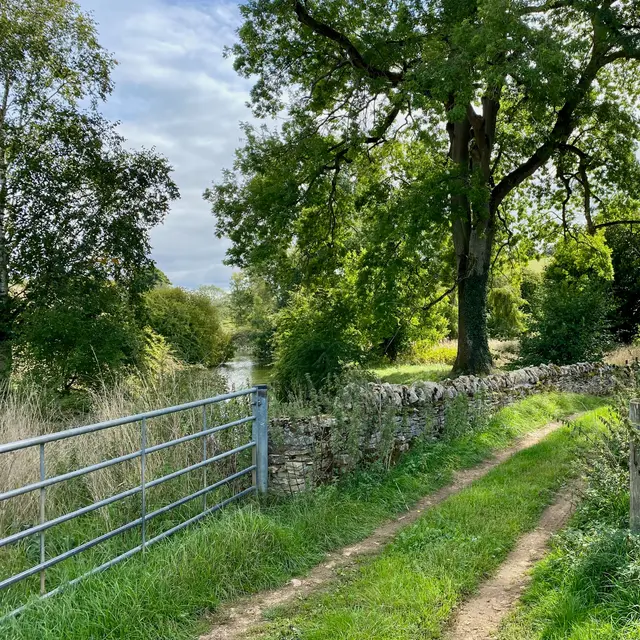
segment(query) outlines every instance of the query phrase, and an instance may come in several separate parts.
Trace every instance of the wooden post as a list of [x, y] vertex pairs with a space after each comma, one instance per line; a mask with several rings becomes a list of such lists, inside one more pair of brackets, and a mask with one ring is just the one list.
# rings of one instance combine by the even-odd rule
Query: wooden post
[[[630, 442], [630, 456], [629, 460], [630, 480], [630, 528], [632, 533], [640, 534], [640, 445], [636, 445], [636, 439], [632, 436]], [[630, 422], [634, 430], [640, 429], [640, 399], [635, 399], [630, 401], [629, 416]]]

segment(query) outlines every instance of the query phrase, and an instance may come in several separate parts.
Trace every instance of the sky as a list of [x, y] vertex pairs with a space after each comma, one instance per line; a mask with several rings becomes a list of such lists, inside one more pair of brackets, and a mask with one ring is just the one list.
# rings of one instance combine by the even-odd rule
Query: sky
[[202, 198], [202, 191], [221, 176], [221, 169], [232, 167], [235, 149], [243, 142], [239, 123], [254, 120], [246, 104], [252, 83], [234, 73], [231, 60], [223, 57], [224, 47], [234, 43], [240, 19], [237, 3], [221, 0], [78, 0], [84, 10], [91, 11], [97, 23], [100, 43], [115, 56], [118, 64], [113, 74], [116, 89], [102, 111], [107, 117], [120, 122], [120, 131], [132, 148], [154, 147], [169, 159], [175, 169], [174, 178], [180, 189], [181, 199], [174, 203], [165, 223], [151, 232], [153, 257], [174, 285], [192, 288], [208, 283], [227, 289], [232, 268], [222, 264], [229, 240], [215, 238], [215, 221], [208, 204]]

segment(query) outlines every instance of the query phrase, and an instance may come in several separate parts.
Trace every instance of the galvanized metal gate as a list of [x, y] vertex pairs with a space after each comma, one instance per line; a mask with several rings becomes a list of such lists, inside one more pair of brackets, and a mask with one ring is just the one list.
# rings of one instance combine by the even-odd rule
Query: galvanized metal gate
[[[38, 536], [40, 563], [0, 581], [0, 592], [36, 574], [40, 573], [40, 598], [47, 598], [93, 574], [100, 572], [126, 559], [234, 501], [256, 492], [263, 493], [267, 492], [268, 472], [268, 402], [266, 385], [259, 385], [251, 388], [171, 407], [0, 445], [0, 466], [6, 454], [32, 447], [39, 448], [39, 481], [0, 493], [0, 503], [31, 492], [39, 492], [39, 524], [0, 539], [0, 548], [17, 543], [31, 536]], [[47, 477], [46, 444], [137, 422], [140, 427], [140, 446], [139, 450], [59, 475]], [[140, 485], [121, 492], [50, 520], [46, 518], [46, 502], [47, 488], [134, 459], [140, 459]], [[135, 495], [140, 495], [140, 516], [132, 521], [60, 554], [47, 558], [46, 549], [46, 532], [54, 527]], [[140, 530], [139, 544], [83, 574], [51, 590], [46, 589], [46, 570], [61, 562], [135, 528]], [[202, 407], [202, 430], [176, 439], [147, 446], [148, 421], [161, 416], [196, 409]], [[145, 478], [147, 455], [193, 440], [202, 440], [202, 460], [189, 466], [173, 470], [165, 475], [151, 480]], [[147, 512], [147, 490], [198, 469], [203, 469], [203, 488], [153, 511]], [[151, 538], [147, 537], [147, 524], [151, 520], [199, 497], [203, 497], [202, 509], [199, 513]], [[252, 414], [221, 425], [212, 426], [207, 423], [206, 407], [230, 401], [245, 396], [251, 396]], [[246, 423], [252, 423], [252, 436], [249, 442], [209, 457], [207, 449], [207, 437]], [[253, 450], [252, 464], [212, 484], [207, 484], [206, 470], [216, 463], [246, 450]], [[250, 474], [252, 478], [251, 486], [211, 506], [207, 504], [207, 494]], [[29, 604], [25, 604], [5, 615], [0, 621], [21, 612]]]

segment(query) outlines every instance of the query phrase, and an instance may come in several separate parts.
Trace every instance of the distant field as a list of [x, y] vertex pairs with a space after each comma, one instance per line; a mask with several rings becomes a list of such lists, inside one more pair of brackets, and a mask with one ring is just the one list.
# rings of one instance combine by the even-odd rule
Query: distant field
[[439, 381], [448, 377], [451, 371], [451, 366], [444, 364], [428, 364], [424, 365], [408, 365], [388, 366], [374, 369], [373, 372], [381, 381], [396, 384], [410, 384], [416, 381], [422, 380], [427, 381]]
[[610, 364], [623, 365], [628, 362], [630, 363], [639, 358], [640, 358], [640, 345], [621, 345], [614, 350], [608, 353], [605, 357], [605, 362]]
[[529, 261], [526, 268], [530, 271], [537, 274], [541, 274], [551, 261], [550, 257], [545, 256], [538, 259]]
[[[452, 365], [439, 362], [427, 362], [419, 364], [406, 364], [388, 365], [372, 369], [373, 373], [383, 382], [398, 384], [409, 384], [419, 381], [440, 381], [451, 376]], [[494, 361], [495, 369], [498, 371], [511, 365], [517, 356], [518, 344], [515, 340], [506, 341], [496, 340], [490, 340], [490, 348]], [[441, 344], [446, 348], [450, 349], [456, 344], [452, 341], [445, 341]], [[433, 352], [438, 352], [437, 345]], [[640, 354], [640, 347], [637, 352]]]
[[[437, 382], [450, 377], [451, 365], [439, 363], [426, 363], [424, 364], [406, 364], [388, 365], [372, 369], [374, 375], [383, 382], [387, 382], [395, 384], [409, 384], [419, 381], [432, 381]], [[517, 358], [518, 340], [490, 340], [490, 348], [493, 358], [496, 371], [512, 369], [517, 366], [515, 362]], [[640, 359], [640, 345], [620, 345], [605, 355], [604, 361], [610, 364], [621, 365]]]

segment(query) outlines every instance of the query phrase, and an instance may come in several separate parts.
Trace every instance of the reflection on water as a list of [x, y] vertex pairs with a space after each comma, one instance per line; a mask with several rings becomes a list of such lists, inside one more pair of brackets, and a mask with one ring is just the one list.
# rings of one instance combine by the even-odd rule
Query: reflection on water
[[228, 381], [228, 388], [231, 390], [238, 390], [258, 384], [269, 383], [271, 374], [271, 368], [255, 365], [250, 356], [238, 356], [228, 362], [220, 366], [219, 371]]

